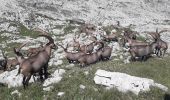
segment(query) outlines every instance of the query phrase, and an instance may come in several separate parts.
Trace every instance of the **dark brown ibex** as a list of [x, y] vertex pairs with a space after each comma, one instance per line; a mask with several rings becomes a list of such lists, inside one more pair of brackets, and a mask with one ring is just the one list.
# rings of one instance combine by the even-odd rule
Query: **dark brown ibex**
[[28, 83], [30, 79], [33, 74], [39, 72], [40, 78], [42, 82], [43, 80], [43, 73], [44, 71], [44, 76], [46, 80], [48, 77], [47, 67], [48, 69], [48, 63], [50, 59], [51, 54], [51, 50], [56, 48], [56, 44], [55, 46], [54, 41], [50, 36], [44, 35], [39, 35], [40, 38], [40, 36], [42, 37], [46, 37], [49, 41], [43, 48], [43, 50], [39, 51], [36, 55], [28, 58], [24, 58], [22, 54], [21, 52], [20, 54], [20, 50], [22, 46], [18, 49], [14, 48], [14, 52], [16, 55], [20, 65], [19, 69], [18, 74], [21, 73], [24, 75], [22, 83], [23, 83], [24, 88], [29, 85], [28, 84]]

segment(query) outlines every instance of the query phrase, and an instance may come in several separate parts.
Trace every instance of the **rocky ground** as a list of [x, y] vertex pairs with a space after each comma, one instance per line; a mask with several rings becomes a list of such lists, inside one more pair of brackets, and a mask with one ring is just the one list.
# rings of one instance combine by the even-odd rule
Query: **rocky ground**
[[[0, 0], [0, 42], [1, 42], [0, 46], [6, 53], [9, 58], [13, 58], [14, 56], [12, 48], [20, 45], [25, 42], [29, 42], [31, 43], [22, 49], [25, 50], [31, 47], [38, 47], [41, 42], [45, 43], [48, 41], [44, 38], [35, 38], [40, 33], [34, 30], [41, 29], [47, 31], [52, 36], [56, 43], [59, 42], [65, 44], [73, 42], [73, 38], [75, 34], [79, 34], [79, 27], [84, 23], [91, 23], [99, 27], [105, 27], [109, 30], [103, 30], [102, 32], [112, 31], [108, 28], [112, 25], [116, 25], [116, 21], [120, 21], [121, 27], [126, 28], [130, 27], [131, 29], [140, 33], [139, 37], [150, 37], [146, 35], [146, 31], [155, 31], [157, 27], [159, 29], [157, 30], [170, 29], [170, 0], [107, 0], [107, 2], [104, 0], [81, 0], [77, 1], [73, 0], [22, 0]], [[85, 68], [80, 68], [80, 66], [76, 64], [69, 64], [64, 57], [64, 53], [61, 47], [54, 51], [51, 59], [49, 63], [49, 71], [53, 75], [41, 85], [39, 82], [31, 83], [28, 89], [24, 91], [21, 85], [21, 79], [22, 75], [14, 77], [18, 69], [11, 71], [2, 73], [0, 70], [0, 84], [0, 90], [4, 92], [0, 92], [0, 98], [5, 99], [28, 99], [31, 97], [36, 100], [49, 99], [109, 99], [113, 98], [121, 100], [126, 98], [128, 100], [134, 99], [143, 100], [159, 100], [164, 98], [165, 94], [169, 93], [170, 84], [169, 77], [170, 77], [169, 62], [170, 58], [167, 53], [165, 58], [160, 58], [154, 57], [145, 62], [129, 62], [129, 54], [123, 52], [123, 48], [116, 42], [113, 43], [112, 59], [106, 62], [101, 62], [89, 66]], [[126, 86], [119, 84], [113, 84], [116, 80], [115, 76], [110, 76], [110, 72], [116, 72], [122, 73], [117, 80], [120, 80], [122, 74], [129, 74], [129, 76], [134, 76], [131, 81], [127, 82]], [[109, 79], [108, 76], [114, 79], [109, 81], [108, 85], [99, 81], [95, 84], [96, 75], [100, 76], [105, 75], [107, 81]], [[170, 32], [161, 33], [161, 38], [170, 45]], [[87, 39], [82, 34], [78, 40], [82, 43], [90, 43], [91, 41]], [[96, 73], [99, 69], [109, 71], [108, 75], [105, 73], [100, 75]], [[141, 81], [136, 81], [135, 77], [142, 77]], [[143, 81], [142, 78], [148, 78], [149, 81]], [[156, 83], [161, 83], [155, 87], [154, 87]], [[120, 86], [124, 87], [122, 91], [121, 91]], [[170, 54], [170, 49], [166, 52]], [[127, 89], [126, 93], [121, 93]], [[140, 85], [137, 89], [136, 85]], [[72, 51], [72, 48], [68, 49]], [[128, 80], [129, 78], [124, 79]], [[125, 88], [130, 87], [132, 88]]]

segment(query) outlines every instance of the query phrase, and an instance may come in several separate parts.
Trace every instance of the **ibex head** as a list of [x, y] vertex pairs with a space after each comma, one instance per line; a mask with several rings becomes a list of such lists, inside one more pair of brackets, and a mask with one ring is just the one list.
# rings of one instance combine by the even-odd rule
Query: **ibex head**
[[48, 46], [52, 49], [57, 49], [57, 47], [54, 43], [54, 41], [50, 36], [44, 35], [40, 35], [37, 37], [44, 37], [48, 39], [50, 41], [45, 45]]

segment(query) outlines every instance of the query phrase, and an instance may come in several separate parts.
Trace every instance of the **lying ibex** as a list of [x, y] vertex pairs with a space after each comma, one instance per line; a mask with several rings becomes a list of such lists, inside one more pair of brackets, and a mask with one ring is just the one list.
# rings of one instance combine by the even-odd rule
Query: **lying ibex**
[[86, 48], [86, 53], [92, 53], [95, 45], [96, 45], [96, 43], [97, 39], [95, 37], [91, 37], [90, 40], [94, 41], [87, 45], [82, 45], [81, 47], [79, 42], [77, 42], [74, 38], [74, 49], [75, 47], [77, 51], [81, 51], [84, 52]]
[[82, 67], [86, 66], [87, 65], [92, 64], [97, 62], [101, 59], [102, 49], [104, 46], [104, 44], [102, 44], [102, 47], [98, 49], [95, 53], [87, 54], [84, 55], [79, 58], [78, 61]]
[[65, 49], [62, 45], [58, 44], [57, 45], [62, 47], [64, 50], [66, 58], [67, 59], [69, 63], [73, 63], [78, 61], [78, 60], [81, 56], [85, 55], [85, 52], [81, 51], [75, 53], [71, 52], [69, 52], [67, 51], [68, 45], [68, 43]]
[[101, 59], [104, 60], [109, 60], [111, 56], [112, 52], [113, 46], [109, 47], [110, 46], [105, 46], [103, 49], [101, 56]]
[[0, 69], [4, 70], [5, 72], [7, 65], [7, 58], [4, 53], [2, 49], [1, 51], [2, 51], [3, 58], [5, 59], [0, 60]]
[[101, 37], [105, 38], [103, 40], [108, 42], [112, 41], [116, 41], [117, 42], [118, 41], [117, 36], [118, 35], [111, 33], [113, 34], [106, 35]]
[[20, 72], [21, 73], [24, 75], [22, 83], [23, 83], [24, 89], [27, 85], [28, 87], [28, 83], [30, 79], [33, 74], [39, 72], [40, 78], [42, 82], [43, 80], [43, 73], [44, 71], [44, 76], [46, 80], [48, 77], [47, 69], [48, 67], [48, 63], [50, 59], [51, 54], [51, 50], [56, 48], [56, 44], [55, 46], [54, 41], [50, 36], [44, 35], [39, 35], [39, 37], [42, 36], [42, 37], [46, 37], [49, 41], [43, 48], [43, 50], [39, 51], [36, 55], [28, 58], [24, 58], [22, 54], [21, 52], [20, 54], [20, 49], [25, 45], [23, 45], [18, 49], [14, 48], [14, 53], [16, 54], [18, 62], [19, 62], [20, 65], [17, 76]]
[[131, 39], [136, 40], [137, 36], [135, 36], [139, 33], [129, 30], [130, 29], [124, 29], [124, 36], [126, 36], [130, 38]]
[[20, 64], [19, 63], [17, 59], [8, 59], [7, 62], [7, 69], [5, 70], [9, 70], [7, 71], [15, 69], [16, 66]]
[[28, 57], [36, 55], [38, 52], [42, 50], [43, 46], [43, 44], [41, 44], [40, 47], [34, 48], [29, 48], [27, 51], [27, 55]]
[[73, 38], [74, 42], [73, 44], [74, 50], [78, 51], [80, 47], [80, 43], [78, 41], [77, 42], [75, 38]]
[[154, 52], [155, 47], [157, 46], [156, 42], [154, 42], [149, 45], [138, 46], [134, 46], [129, 49], [130, 55], [131, 53], [131, 58], [132, 60], [136, 60], [136, 57], [140, 57], [142, 61], [143, 60], [146, 60], [148, 56], [149, 58], [150, 54], [153, 54]]
[[95, 45], [96, 43], [96, 41], [93, 41], [93, 42], [87, 45], [82, 45], [79, 49], [79, 51], [83, 51], [83, 53], [86, 49], [86, 53], [92, 53]]
[[129, 37], [125, 36], [124, 37], [127, 42], [127, 44], [129, 47], [138, 46], [144, 46], [149, 45], [149, 43], [137, 40], [130, 39]]

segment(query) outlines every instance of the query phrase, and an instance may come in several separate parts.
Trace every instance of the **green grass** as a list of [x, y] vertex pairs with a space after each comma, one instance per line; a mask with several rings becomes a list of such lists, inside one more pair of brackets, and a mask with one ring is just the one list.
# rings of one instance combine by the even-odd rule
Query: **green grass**
[[22, 36], [26, 36], [35, 37], [39, 35], [39, 32], [36, 32], [27, 28], [22, 24], [18, 25], [20, 26], [19, 30], [20, 28], [19, 32]]
[[[44, 94], [48, 100], [54, 100], [58, 99], [65, 100], [90, 100], [88, 99], [97, 100], [110, 100], [114, 98], [114, 100], [163, 100], [165, 93], [165, 92], [157, 88], [151, 88], [151, 91], [147, 92], [141, 93], [137, 96], [130, 92], [126, 93], [122, 93], [118, 91], [118, 90], [114, 88], [110, 90], [106, 90], [104, 86], [98, 85], [95, 84], [93, 80], [94, 76], [95, 73], [97, 69], [101, 69], [109, 71], [120, 72], [126, 73], [131, 75], [153, 79], [154, 79], [155, 82], [160, 83], [170, 88], [170, 72], [169, 63], [170, 57], [163, 58], [165, 59], [152, 58], [145, 62], [133, 62], [129, 64], [123, 64], [122, 61], [112, 61], [100, 62], [96, 64], [94, 64], [84, 68], [80, 68], [78, 64], [73, 67], [69, 68], [65, 68], [65, 65], [68, 65], [68, 63], [65, 59], [63, 65], [59, 66], [59, 68], [62, 68], [66, 70], [66, 72], [63, 76], [63, 79], [57, 84], [53, 84], [54, 88], [49, 92], [43, 92], [42, 87], [39, 82], [38, 84], [37, 82], [29, 85], [28, 89], [24, 90], [22, 87], [9, 89], [6, 87], [0, 87], [0, 91], [4, 91], [0, 94], [0, 98], [4, 100], [9, 100], [13, 99], [22, 100], [24, 99], [29, 100], [30, 98], [33, 100], [42, 100]], [[20, 98], [16, 95], [11, 95], [10, 93], [16, 89], [18, 89], [22, 94]], [[57, 96], [58, 91], [59, 92], [65, 92], [64, 96], [61, 97]], [[87, 87], [84, 90], [79, 87], [81, 84]], [[86, 70], [90, 73], [87, 75], [83, 74]]]
[[[34, 82], [36, 83], [29, 84], [29, 86], [25, 91], [22, 87], [10, 88], [10, 89], [5, 86], [0, 86], [0, 100], [42, 100], [45, 98], [48, 100], [102, 100], [163, 100], [166, 93], [165, 92], [157, 88], [153, 87], [151, 87], [151, 91], [147, 92], [141, 93], [137, 96], [131, 92], [125, 93], [120, 92], [115, 88], [108, 90], [106, 90], [104, 86], [100, 85], [96, 85], [93, 80], [95, 73], [98, 69], [101, 69], [114, 72], [119, 72], [126, 73], [130, 75], [147, 78], [153, 79], [156, 82], [164, 85], [170, 88], [170, 66], [169, 68], [170, 62], [170, 57], [164, 57], [163, 59], [155, 58], [148, 59], [146, 62], [133, 62], [129, 64], [125, 64], [121, 61], [114, 61], [112, 60], [104, 62], [100, 62], [96, 64], [94, 64], [84, 68], [80, 68], [79, 64], [74, 66], [75, 67], [68, 68], [64, 67], [69, 64], [68, 63], [66, 59], [63, 60], [63, 64], [59, 66], [50, 66], [49, 68], [49, 72], [52, 73], [57, 69], [61, 68], [66, 70], [66, 72], [63, 76], [62, 80], [58, 83], [57, 84], [53, 84], [54, 87], [55, 88], [48, 92], [43, 91], [43, 87], [41, 86], [43, 85], [38, 82]], [[20, 31], [21, 35], [26, 36], [34, 37], [38, 35], [38, 33], [33, 32], [33, 31], [26, 28], [25, 26], [21, 25], [20, 27]], [[20, 45], [21, 44], [11, 43], [6, 46], [10, 47], [4, 49], [8, 52], [8, 56], [14, 56], [13, 53], [12, 48]], [[71, 32], [76, 28], [69, 25], [67, 26], [66, 26], [64, 30], [65, 34], [67, 34]], [[11, 95], [11, 92], [15, 90], [18, 90], [22, 94], [20, 98], [18, 95]], [[65, 94], [61, 97], [57, 96], [58, 92], [65, 92]], [[79, 85], [83, 85], [87, 87], [84, 89], [80, 89]], [[0, 41], [6, 40], [6, 37], [1, 38], [0, 36]], [[118, 33], [121, 33], [122, 29], [118, 29]], [[86, 76], [84, 72], [90, 73]], [[57, 29], [57, 27], [61, 28], [64, 26], [56, 26]], [[143, 38], [139, 37], [139, 40], [143, 40]], [[108, 28], [109, 31], [111, 31], [111, 28]], [[170, 92], [169, 90], [167, 93], [168, 95]], [[56, 39], [59, 40], [60, 38]]]

